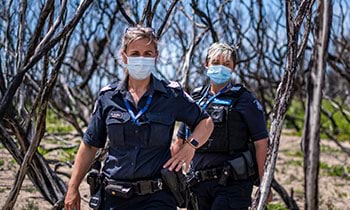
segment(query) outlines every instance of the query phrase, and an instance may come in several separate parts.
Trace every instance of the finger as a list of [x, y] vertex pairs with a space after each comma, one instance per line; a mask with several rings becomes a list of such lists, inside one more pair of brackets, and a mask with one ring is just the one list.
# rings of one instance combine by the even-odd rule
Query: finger
[[178, 159], [174, 160], [174, 161], [171, 165], [169, 169], [171, 171], [175, 169], [175, 171], [179, 171], [179, 167], [180, 169], [183, 163], [184, 162], [180, 160], [182, 159]]
[[181, 170], [182, 170], [183, 166], [187, 164], [186, 163], [184, 160], [180, 160], [177, 165], [175, 169], [176, 172], [177, 170], [177, 172]]
[[183, 170], [186, 175], [189, 171], [189, 164], [185, 163], [183, 166]]
[[173, 163], [174, 159], [174, 157], [170, 159], [163, 165], [163, 168], [167, 168], [168, 167]]
[[168, 171], [173, 171], [173, 170], [176, 166], [178, 161], [174, 160], [171, 164], [168, 169], [170, 170]]

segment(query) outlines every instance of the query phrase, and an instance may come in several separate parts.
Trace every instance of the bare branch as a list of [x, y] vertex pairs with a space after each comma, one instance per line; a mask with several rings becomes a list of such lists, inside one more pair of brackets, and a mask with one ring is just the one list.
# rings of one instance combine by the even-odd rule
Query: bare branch
[[159, 39], [162, 35], [162, 33], [166, 24], [167, 24], [167, 20], [168, 20], [175, 6], [179, 0], [173, 0], [164, 18], [162, 23], [157, 32], [157, 36]]
[[130, 17], [126, 12], [124, 8], [123, 7], [123, 2], [122, 4], [121, 0], [117, 0], [117, 3], [119, 7], [119, 9], [123, 16], [127, 21], [130, 26], [136, 26], [136, 24]]

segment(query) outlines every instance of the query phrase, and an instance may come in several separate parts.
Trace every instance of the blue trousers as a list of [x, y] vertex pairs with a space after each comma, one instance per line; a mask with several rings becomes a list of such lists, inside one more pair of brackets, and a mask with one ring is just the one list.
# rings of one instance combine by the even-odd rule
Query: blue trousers
[[100, 208], [102, 210], [161, 210], [177, 210], [175, 198], [170, 191], [166, 190], [162, 190], [151, 194], [143, 195], [135, 195], [130, 198], [123, 198], [111, 195], [110, 195], [103, 190], [102, 193], [102, 202]]
[[251, 203], [251, 195], [253, 187], [253, 183], [249, 180], [238, 180], [240, 181], [229, 180], [226, 186], [218, 185], [218, 179], [214, 179], [216, 180], [212, 180], [201, 182], [193, 186], [192, 189], [193, 193], [197, 196], [199, 208], [201, 210], [247, 210]]

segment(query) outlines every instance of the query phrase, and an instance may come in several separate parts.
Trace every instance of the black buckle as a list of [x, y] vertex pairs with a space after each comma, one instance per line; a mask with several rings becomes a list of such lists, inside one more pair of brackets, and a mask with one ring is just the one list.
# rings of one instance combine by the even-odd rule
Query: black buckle
[[157, 179], [156, 183], [157, 181], [157, 187], [158, 189], [156, 190], [162, 190], [163, 188], [163, 183], [161, 179]]

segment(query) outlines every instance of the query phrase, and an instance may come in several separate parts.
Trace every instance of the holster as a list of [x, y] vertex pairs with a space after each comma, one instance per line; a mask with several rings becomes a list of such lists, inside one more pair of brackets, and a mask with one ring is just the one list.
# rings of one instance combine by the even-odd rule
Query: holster
[[98, 210], [100, 206], [102, 200], [101, 193], [102, 189], [102, 185], [100, 185], [99, 189], [94, 193], [96, 194], [92, 194], [90, 198], [89, 204], [90, 208], [95, 209], [93, 210]]
[[182, 208], [186, 208], [188, 205], [190, 199], [189, 198], [190, 195], [187, 186], [186, 177], [180, 172], [169, 171], [167, 168], [161, 170], [161, 172], [162, 178], [165, 184], [167, 185], [174, 196], [176, 200], [177, 204], [178, 207]]
[[95, 161], [93, 165], [92, 164], [92, 168], [87, 175], [87, 183], [89, 184], [90, 190], [90, 197], [89, 206], [93, 209], [98, 209], [101, 203], [102, 197], [101, 199], [102, 182], [101, 184], [102, 180], [101, 178], [100, 171], [101, 164], [99, 161]]
[[187, 210], [199, 210], [198, 201], [197, 196], [192, 192], [191, 191], [189, 187], [189, 203], [187, 205]]

